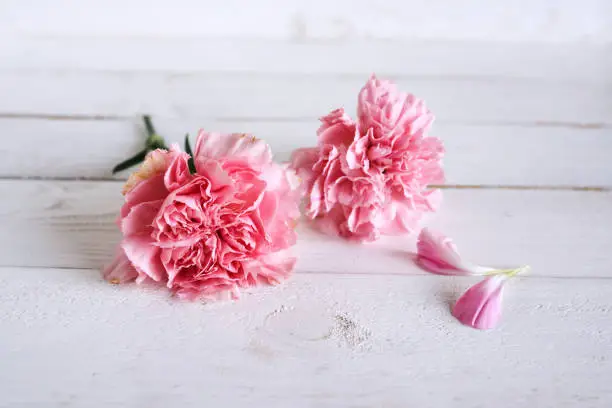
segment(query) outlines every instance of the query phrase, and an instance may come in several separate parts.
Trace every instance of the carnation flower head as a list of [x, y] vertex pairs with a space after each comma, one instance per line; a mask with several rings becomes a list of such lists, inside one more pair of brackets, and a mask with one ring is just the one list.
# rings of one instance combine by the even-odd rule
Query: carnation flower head
[[337, 109], [321, 118], [317, 147], [298, 149], [292, 154], [291, 165], [304, 182], [303, 191], [306, 201], [306, 216], [315, 221], [321, 229], [343, 237], [360, 241], [374, 241], [384, 234], [393, 235], [417, 231], [424, 213], [434, 211], [438, 208], [441, 197], [440, 192], [428, 186], [444, 182], [444, 175], [441, 162], [444, 152], [443, 144], [439, 139], [426, 135], [433, 121], [433, 116], [422, 101], [411, 94], [400, 92], [393, 83], [372, 76], [359, 93], [357, 108], [357, 121], [352, 120], [343, 109]]
[[190, 156], [175, 146], [168, 150], [155, 150], [149, 153], [140, 169], [131, 176], [124, 189], [125, 199], [119, 222], [123, 237], [115, 261], [104, 270], [105, 277], [112, 282], [157, 282], [166, 286], [179, 296], [190, 299], [215, 297], [222, 292], [230, 292], [235, 298], [240, 293], [238, 289], [260, 284], [276, 284], [288, 276], [295, 262], [288, 250], [296, 241], [295, 220], [299, 215], [298, 196], [288, 180], [290, 171], [273, 162], [269, 145], [246, 134], [209, 133], [200, 131], [193, 156], [194, 172], [190, 171]]

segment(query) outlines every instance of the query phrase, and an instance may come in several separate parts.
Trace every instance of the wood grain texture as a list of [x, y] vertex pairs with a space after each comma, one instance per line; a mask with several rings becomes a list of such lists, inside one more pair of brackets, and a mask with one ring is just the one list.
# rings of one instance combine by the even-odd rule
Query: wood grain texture
[[[108, 71], [36, 70], [32, 71], [6, 71], [0, 77], [0, 113], [16, 114], [87, 115], [125, 117], [146, 113], [167, 118], [201, 118], [271, 120], [303, 119], [310, 120], [320, 117], [335, 108], [344, 106], [350, 113], [355, 111], [357, 94], [370, 75], [320, 75], [248, 73], [177, 73], [154, 71], [114, 72]], [[409, 91], [426, 100], [430, 108], [442, 123], [499, 123], [533, 125], [539, 123], [568, 124], [597, 127], [611, 125], [612, 95], [609, 84], [593, 84], [565, 81], [543, 81], [516, 79], [435, 77], [415, 78], [395, 78], [401, 90]]]
[[177, 301], [164, 292], [129, 286], [115, 286], [102, 282], [95, 271], [47, 269], [1, 268], [0, 336], [0, 406], [91, 407], [196, 407], [209, 406], [324, 407], [491, 406], [509, 408], [519, 406], [608, 408], [612, 402], [612, 388], [607, 380], [612, 374], [612, 279], [517, 279], [507, 286], [503, 324], [493, 332], [480, 332], [459, 325], [448, 312], [449, 305], [473, 281], [469, 279], [422, 276], [299, 275], [279, 287], [256, 290], [236, 302], [205, 305]]
[[[608, 252], [612, 219], [612, 193], [568, 191], [462, 190], [445, 190], [445, 202], [439, 216], [430, 223], [454, 238], [467, 257], [486, 265], [504, 267], [527, 263], [533, 267], [533, 276], [581, 277], [611, 277], [612, 264]], [[3, 250], [0, 266], [21, 266], [98, 268], [110, 259], [120, 235], [114, 222], [122, 201], [120, 193], [121, 182], [94, 182], [22, 181], [2, 180], [0, 184], [0, 196], [4, 197], [0, 211], [0, 246]], [[304, 272], [329, 273], [355, 273], [375, 275], [422, 274], [414, 265], [410, 257], [415, 248], [414, 237], [388, 238], [371, 245], [352, 244], [318, 234], [305, 225], [300, 225], [296, 253], [299, 257], [298, 270]]]
[[[447, 152], [445, 160], [447, 183], [473, 185], [594, 186], [612, 186], [612, 175], [609, 158], [612, 153], [612, 128], [589, 129], [568, 127], [543, 126], [467, 125], [442, 123], [433, 125], [432, 133], [444, 141]], [[145, 138], [140, 120], [92, 120], [5, 118], [0, 120], [0, 134], [9, 135], [0, 146], [0, 153], [5, 159], [0, 162], [0, 176], [15, 177], [111, 178], [110, 169], [116, 164], [141, 149]], [[171, 142], [183, 144], [184, 134], [190, 132], [194, 141], [199, 128], [218, 131], [251, 132], [271, 144], [276, 160], [283, 161], [288, 160], [292, 151], [297, 148], [316, 144], [316, 130], [319, 124], [315, 118], [303, 121], [230, 120], [226, 121], [203, 119], [168, 120], [154, 118], [157, 130]], [[126, 173], [117, 176], [126, 178]]]
[[369, 39], [342, 41], [290, 41], [257, 39], [252, 37], [228, 39], [218, 38], [127, 37], [29, 36], [0, 43], [0, 71], [19, 71], [48, 70], [54, 71], [165, 72], [172, 74], [217, 73], [254, 73], [320, 75], [369, 75], [372, 71], [384, 76], [407, 77], [497, 78], [551, 81], [565, 81], [590, 84], [611, 84], [612, 52], [606, 45], [582, 43], [576, 44], [508, 43], [493, 42], [447, 41], [380, 41]]

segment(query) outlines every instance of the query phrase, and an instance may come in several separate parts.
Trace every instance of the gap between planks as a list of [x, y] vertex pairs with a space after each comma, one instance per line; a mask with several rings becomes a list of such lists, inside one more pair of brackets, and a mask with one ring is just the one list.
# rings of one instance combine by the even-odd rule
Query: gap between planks
[[[406, 278], [430, 278], [435, 279], [444, 278], [455, 279], [453, 278], [468, 279], [481, 279], [481, 276], [441, 275], [423, 271], [417, 274], [413, 273], [386, 272], [378, 273], [358, 273], [331, 271], [320, 271], [295, 268], [292, 275], [311, 275], [334, 276], [346, 276], [359, 277], [363, 276], [380, 277], [389, 277], [402, 276]], [[22, 271], [51, 270], [64, 271], [78, 271], [83, 273], [100, 272], [100, 268], [90, 268], [63, 266], [46, 266], [42, 265], [36, 266], [10, 265], [0, 265], [0, 272], [7, 269], [18, 269]], [[527, 274], [516, 276], [515, 279], [558, 280], [611, 280], [612, 276], [552, 276], [532, 275], [528, 273]], [[291, 275], [286, 281], [281, 282], [280, 286], [285, 282], [292, 279]], [[277, 285], [270, 285], [273, 287]]]
[[[612, 187], [594, 186], [564, 186], [544, 185], [540, 186], [536, 185], [493, 185], [449, 184], [444, 185], [433, 185], [430, 187], [448, 190], [493, 190], [497, 189], [504, 190], [531, 191], [573, 191], [596, 192], [608, 192], [612, 191]], [[33, 176], [22, 177], [0, 176], [0, 181], [47, 181], [70, 182], [81, 182], [85, 181], [109, 183], [122, 183], [126, 180], [123, 178], [118, 179], [110, 177], [55, 177]]]
[[[612, 128], [612, 123], [598, 122], [599, 123], [579, 122], [547, 121], [489, 121], [485, 120], [479, 121], [455, 121], [457, 120], [446, 121], [437, 117], [436, 123], [446, 125], [479, 126], [531, 127], [546, 128], [557, 128], [580, 129], [586, 130], [591, 129], [601, 129]], [[21, 119], [59, 121], [100, 121], [123, 122], [133, 122], [136, 116], [81, 114], [56, 114], [34, 113], [8, 112], [0, 112], [0, 119]], [[241, 122], [310, 122], [314, 119], [310, 117], [229, 117], [214, 117], [206, 119], [216, 122], [226, 122], [230, 123]]]
[[[366, 80], [353, 77], [315, 76], [300, 80], [300, 76], [280, 77], [263, 75], [211, 74], [174, 75], [169, 73], [153, 73], [115, 74], [108, 72], [75, 72], [67, 76], [47, 71], [32, 73], [0, 71], [0, 89], [7, 95], [15, 94], [14, 98], [4, 100], [0, 98], [0, 111], [12, 113], [59, 115], [74, 115], [122, 117], [148, 113], [165, 117], [200, 117], [204, 111], [210, 117], [233, 118], [246, 117], [261, 118], [280, 117], [284, 118], [307, 117], [315, 118], [338, 106], [355, 106], [355, 97]], [[470, 79], [428, 79], [397, 79], [398, 86], [423, 98], [438, 117], [458, 122], [503, 121], [527, 123], [553, 123], [564, 122], [596, 125], [610, 123], [609, 107], [610, 99], [606, 85], [575, 83], [568, 81], [551, 82], [528, 80], [504, 80], [489, 82]], [[23, 97], [30, 93], [36, 97]]]

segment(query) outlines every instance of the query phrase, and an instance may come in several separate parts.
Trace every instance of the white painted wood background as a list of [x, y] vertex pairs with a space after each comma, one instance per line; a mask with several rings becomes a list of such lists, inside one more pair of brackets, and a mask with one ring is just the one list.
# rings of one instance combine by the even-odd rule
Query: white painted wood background
[[[415, 407], [612, 407], [612, 159], [612, 3], [606, 0], [560, 1], [321, 1], [128, 1], [0, 1], [0, 337], [0, 407]], [[105, 284], [97, 271], [108, 260], [119, 237], [113, 222], [121, 202], [121, 182], [108, 171], [116, 162], [139, 149], [143, 139], [138, 115], [151, 113], [160, 132], [175, 142], [200, 128], [252, 132], [269, 141], [281, 161], [295, 148], [313, 144], [318, 116], [339, 105], [354, 113], [356, 93], [371, 71], [397, 81], [401, 87], [425, 98], [438, 119], [432, 131], [446, 142], [448, 183], [443, 209], [431, 224], [453, 236], [467, 258], [490, 265], [531, 264], [532, 273], [509, 284], [502, 326], [486, 334], [458, 325], [448, 308], [474, 279], [431, 276], [413, 266], [414, 237], [386, 240], [362, 247], [320, 236], [301, 225], [296, 275], [283, 286], [250, 291], [238, 302], [206, 305], [176, 301], [165, 293]]]

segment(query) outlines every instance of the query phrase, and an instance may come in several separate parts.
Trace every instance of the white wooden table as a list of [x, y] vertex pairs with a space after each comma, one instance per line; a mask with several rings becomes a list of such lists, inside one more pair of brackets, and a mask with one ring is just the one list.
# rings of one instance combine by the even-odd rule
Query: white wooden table
[[[49, 37], [28, 39], [1, 47], [0, 75], [0, 407], [446, 407], [611, 407], [612, 401], [612, 69], [610, 49], [596, 46], [431, 44], [281, 42], [112, 39], [85, 40]], [[353, 112], [357, 92], [371, 71], [396, 80], [400, 87], [425, 98], [438, 118], [433, 130], [446, 143], [448, 184], [443, 209], [430, 224], [452, 236], [468, 259], [496, 266], [530, 264], [533, 272], [509, 284], [502, 324], [495, 331], [481, 332], [461, 326], [449, 313], [449, 306], [475, 279], [426, 275], [409, 261], [415, 237], [387, 240], [364, 246], [345, 243], [299, 227], [298, 266], [293, 278], [282, 286], [250, 291], [240, 301], [206, 305], [178, 301], [163, 293], [132, 286], [112, 286], [101, 280], [99, 269], [111, 256], [119, 235], [113, 222], [120, 205], [122, 181], [108, 175], [112, 165], [139, 149], [143, 139], [137, 115], [151, 113], [160, 132], [174, 142], [199, 128], [251, 132], [269, 141], [281, 161], [295, 147], [314, 144], [317, 117], [340, 105]]]

